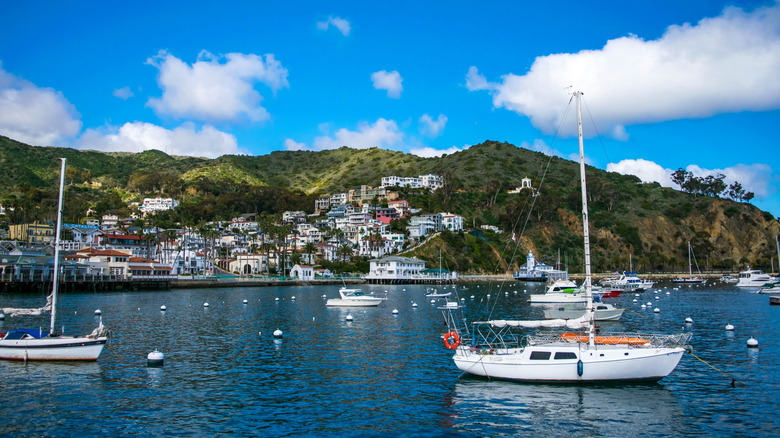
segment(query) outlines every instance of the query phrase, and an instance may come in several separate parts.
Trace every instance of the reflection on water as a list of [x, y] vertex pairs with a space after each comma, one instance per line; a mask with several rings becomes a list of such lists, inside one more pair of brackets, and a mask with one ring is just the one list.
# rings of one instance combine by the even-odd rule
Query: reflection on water
[[654, 436], [673, 436], [685, 419], [680, 406], [671, 392], [659, 385], [605, 386], [581, 386], [527, 385], [510, 382], [465, 378], [457, 382], [450, 400], [453, 418], [452, 427], [457, 430], [472, 433], [478, 436], [514, 436], [529, 435], [554, 436], [580, 435], [589, 436], [643, 436], [651, 429]]

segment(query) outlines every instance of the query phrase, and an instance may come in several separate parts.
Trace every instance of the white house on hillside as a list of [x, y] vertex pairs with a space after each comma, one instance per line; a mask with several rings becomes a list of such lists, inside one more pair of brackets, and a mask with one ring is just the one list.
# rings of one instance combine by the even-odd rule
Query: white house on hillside
[[392, 256], [370, 260], [370, 270], [366, 277], [369, 281], [373, 280], [378, 281], [412, 280], [419, 275], [421, 271], [425, 269], [425, 262], [419, 259], [396, 256]]

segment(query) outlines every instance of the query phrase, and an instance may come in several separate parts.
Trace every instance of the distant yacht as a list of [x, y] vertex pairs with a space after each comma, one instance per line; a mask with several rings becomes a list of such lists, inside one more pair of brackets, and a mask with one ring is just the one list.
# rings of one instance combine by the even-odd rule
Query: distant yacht
[[779, 280], [775, 277], [773, 277], [765, 273], [761, 270], [752, 270], [748, 268], [746, 271], [740, 272], [738, 281], [736, 285], [738, 287], [759, 287], [763, 286], [768, 283], [773, 282]]
[[519, 281], [542, 282], [546, 282], [550, 280], [568, 279], [568, 272], [555, 269], [551, 266], [541, 262], [536, 262], [534, 254], [529, 250], [526, 263], [521, 266], [513, 275], [515, 279]]

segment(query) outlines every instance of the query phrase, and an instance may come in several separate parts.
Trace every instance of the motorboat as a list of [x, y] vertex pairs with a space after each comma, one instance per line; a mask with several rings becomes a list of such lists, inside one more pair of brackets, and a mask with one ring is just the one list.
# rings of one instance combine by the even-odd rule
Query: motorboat
[[653, 287], [654, 283], [653, 281], [643, 279], [639, 277], [636, 272], [624, 272], [619, 278], [607, 279], [601, 283], [607, 286], [629, 292], [634, 291], [639, 292], [644, 291]]
[[570, 280], [556, 280], [549, 285], [545, 294], [531, 294], [529, 297], [529, 303], [578, 303], [585, 304], [588, 300], [588, 294], [592, 295], [593, 292], [588, 293], [584, 290], [578, 287], [574, 281]]
[[[573, 319], [530, 320], [507, 320], [501, 319], [467, 322], [459, 308], [441, 308], [449, 331], [441, 337], [446, 347], [454, 352], [452, 358], [459, 371], [473, 375], [522, 382], [549, 382], [563, 384], [602, 383], [606, 382], [625, 383], [661, 380], [676, 368], [690, 341], [692, 334], [666, 335], [610, 333], [596, 336], [592, 287], [587, 195], [581, 112], [582, 93], [578, 91], [573, 93], [576, 102], [581, 182], [585, 279], [581, 288], [586, 299], [584, 316]], [[548, 331], [525, 336], [516, 329], [565, 328], [579, 331], [559, 333]], [[574, 295], [564, 291], [561, 295]]]
[[383, 297], [379, 297], [366, 295], [359, 289], [344, 288], [339, 289], [340, 298], [332, 299], [328, 299], [326, 303], [327, 306], [353, 307], [373, 307], [377, 306], [387, 298]]
[[758, 289], [757, 293], [762, 294], [780, 294], [780, 281], [770, 282], [765, 284]]
[[425, 296], [429, 298], [443, 298], [451, 296], [451, 292], [439, 292], [438, 289], [431, 289], [429, 288]]
[[[552, 305], [543, 310], [545, 319], [575, 319], [583, 317], [586, 311], [584, 306], [568, 304]], [[604, 303], [596, 303], [594, 306], [593, 315], [594, 321], [616, 321], [620, 319], [625, 309], [619, 308], [615, 308], [612, 304]]]
[[736, 284], [737, 287], [760, 287], [770, 282], [774, 282], [778, 280], [778, 277], [773, 277], [765, 273], [761, 270], [751, 269], [748, 268], [746, 271], [740, 272], [738, 281]]
[[720, 281], [724, 283], [730, 284], [734, 284], [738, 282], [739, 281], [738, 277], [728, 274], [726, 274], [720, 278]]

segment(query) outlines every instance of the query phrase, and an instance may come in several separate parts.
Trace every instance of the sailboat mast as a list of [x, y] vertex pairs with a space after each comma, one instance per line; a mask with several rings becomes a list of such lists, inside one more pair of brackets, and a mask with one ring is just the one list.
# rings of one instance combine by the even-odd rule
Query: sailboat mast
[[688, 241], [688, 249], [689, 267], [689, 277], [692, 277], [692, 264], [691, 251], [692, 253], [690, 241]]
[[581, 188], [582, 198], [583, 232], [585, 264], [585, 280], [582, 288], [586, 292], [587, 306], [586, 314], [589, 320], [589, 345], [595, 345], [595, 341], [593, 315], [593, 303], [591, 279], [591, 258], [590, 253], [589, 230], [588, 214], [587, 193], [583, 137], [581, 109], [581, 99], [582, 93], [577, 90], [574, 94], [576, 100], [576, 104], [578, 135], [580, 159], [580, 166]]
[[59, 283], [58, 279], [59, 275], [59, 249], [61, 234], [61, 222], [63, 206], [63, 195], [65, 176], [66, 159], [61, 157], [61, 168], [59, 194], [57, 217], [55, 236], [54, 264], [51, 310], [50, 333], [53, 333], [55, 328], [56, 312], [56, 307]]

